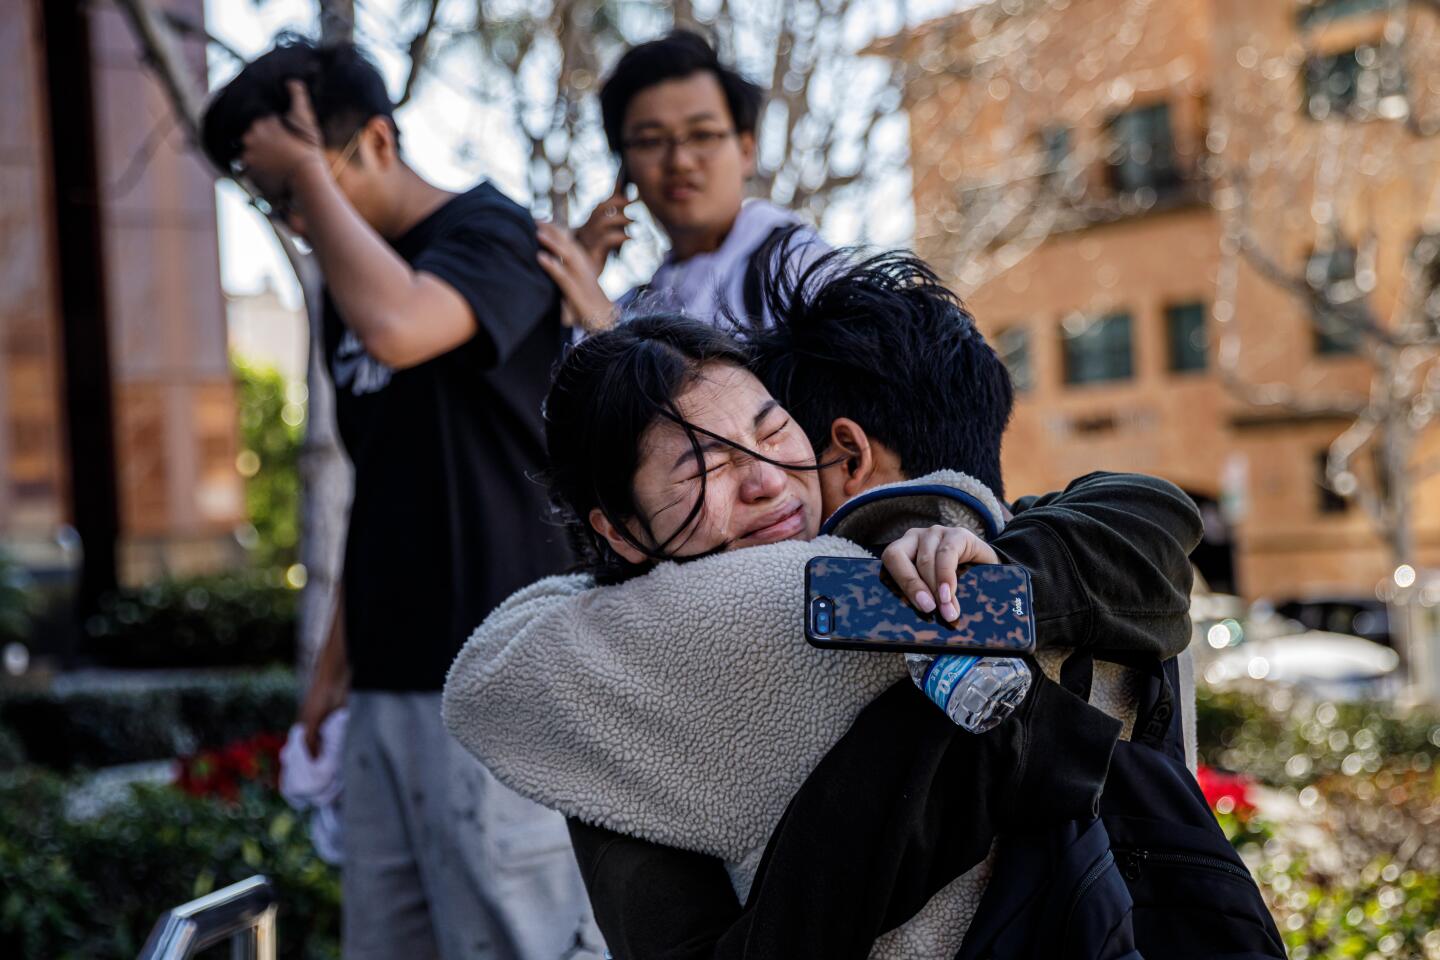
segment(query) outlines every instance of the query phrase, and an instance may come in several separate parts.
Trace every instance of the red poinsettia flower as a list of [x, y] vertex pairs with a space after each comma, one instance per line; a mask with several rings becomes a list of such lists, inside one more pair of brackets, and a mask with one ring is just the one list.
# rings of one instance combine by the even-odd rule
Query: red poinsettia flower
[[249, 738], [233, 742], [217, 749], [205, 749], [180, 759], [176, 785], [185, 792], [198, 797], [217, 797], [227, 801], [237, 800], [243, 783], [258, 783], [273, 790], [278, 784], [279, 753], [284, 741], [277, 733], [261, 733]]
[[1196, 778], [1208, 804], [1219, 814], [1233, 813], [1244, 818], [1255, 810], [1254, 805], [1249, 792], [1253, 781], [1243, 775], [1224, 772], [1202, 765], [1197, 768]]

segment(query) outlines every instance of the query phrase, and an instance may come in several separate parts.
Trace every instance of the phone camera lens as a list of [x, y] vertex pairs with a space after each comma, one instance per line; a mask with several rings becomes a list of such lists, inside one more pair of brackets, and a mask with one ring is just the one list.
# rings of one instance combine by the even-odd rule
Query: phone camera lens
[[813, 605], [813, 615], [812, 620], [814, 631], [817, 635], [825, 635], [830, 633], [833, 627], [832, 621], [831, 602], [828, 598], [821, 597], [814, 600]]

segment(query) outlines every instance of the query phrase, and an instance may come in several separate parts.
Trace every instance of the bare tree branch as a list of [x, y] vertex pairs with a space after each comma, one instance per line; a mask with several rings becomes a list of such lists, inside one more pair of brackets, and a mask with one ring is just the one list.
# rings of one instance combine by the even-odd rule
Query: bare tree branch
[[1388, 330], [1383, 329], [1363, 299], [1343, 304], [1337, 303], [1321, 289], [1310, 283], [1307, 279], [1295, 276], [1284, 269], [1245, 232], [1240, 237], [1241, 251], [1247, 262], [1272, 283], [1302, 299], [1323, 321], [1329, 323], [1329, 333], [1361, 332], [1388, 345], [1397, 345], [1397, 341]]
[[140, 45], [142, 60], [160, 82], [170, 100], [176, 118], [192, 145], [200, 144], [199, 124], [205, 98], [203, 89], [180, 50], [173, 31], [148, 0], [116, 0], [117, 5], [130, 23], [132, 31]]
[[173, 113], [168, 111], [160, 117], [132, 156], [125, 168], [113, 183], [111, 188], [112, 194], [117, 199], [126, 196], [135, 186], [169, 133], [175, 126], [175, 119]]
[[352, 41], [355, 30], [355, 0], [318, 0], [321, 44], [329, 44]]
[[411, 99], [420, 76], [427, 63], [431, 36], [436, 24], [441, 0], [428, 0], [426, 18], [423, 26], [412, 38], [408, 45], [408, 54], [410, 61], [410, 66], [402, 92], [396, 103], [396, 107], [403, 106]]
[[180, 13], [172, 10], [164, 10], [161, 15], [166, 24], [182, 36], [202, 38], [206, 43], [219, 49], [233, 60], [240, 63], [246, 62], [246, 58], [228, 43], [208, 31], [200, 24]]

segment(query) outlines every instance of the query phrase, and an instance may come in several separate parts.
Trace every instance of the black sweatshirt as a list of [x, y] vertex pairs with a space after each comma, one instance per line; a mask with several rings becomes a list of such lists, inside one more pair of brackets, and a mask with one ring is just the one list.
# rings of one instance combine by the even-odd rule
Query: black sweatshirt
[[[1006, 822], [1071, 819], [1091, 812], [1097, 800], [1120, 724], [1049, 681], [1032, 665], [1035, 683], [1014, 718], [979, 738], [958, 728], [906, 681], [899, 682], [866, 709], [801, 787], [773, 834], [743, 911], [721, 860], [570, 820], [571, 838], [602, 931], [616, 960], [868, 956], [874, 937], [904, 922], [940, 888], [981, 861]], [[1013, 519], [991, 543], [1004, 561], [1024, 564], [1032, 574], [1038, 645], [1171, 657], [1189, 640], [1190, 551], [1199, 540], [1202, 522], [1192, 501], [1172, 483], [1145, 476], [1095, 473], [1072, 482], [1065, 491], [1016, 501]], [[921, 829], [938, 818], [966, 825], [964, 830]]]

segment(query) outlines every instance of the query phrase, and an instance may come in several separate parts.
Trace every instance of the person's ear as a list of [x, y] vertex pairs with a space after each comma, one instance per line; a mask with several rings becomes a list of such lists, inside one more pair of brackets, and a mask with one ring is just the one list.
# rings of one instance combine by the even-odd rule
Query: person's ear
[[830, 447], [844, 460], [840, 465], [844, 475], [843, 490], [846, 496], [853, 496], [870, 487], [877, 465], [874, 449], [863, 427], [851, 419], [841, 417], [832, 422]]
[[756, 137], [754, 131], [738, 132], [737, 138], [742, 164], [742, 175], [748, 179], [756, 174]]
[[613, 550], [626, 561], [635, 564], [644, 563], [648, 558], [622, 535], [619, 530], [599, 508], [594, 508], [587, 517], [592, 528], [607, 541]]
[[363, 156], [363, 162], [372, 163], [378, 171], [385, 172], [399, 162], [398, 143], [395, 136], [395, 130], [388, 118], [377, 114], [365, 123], [360, 134], [361, 143], [358, 150]]

